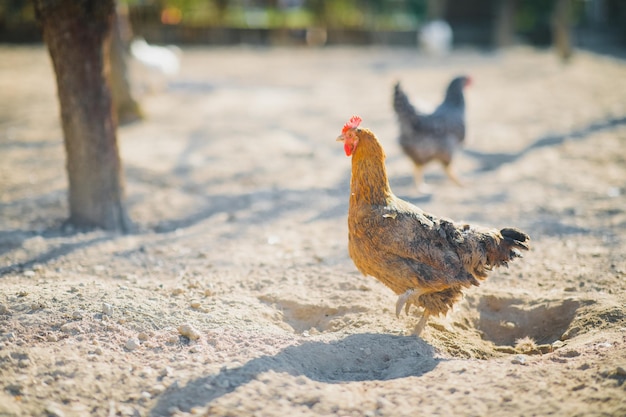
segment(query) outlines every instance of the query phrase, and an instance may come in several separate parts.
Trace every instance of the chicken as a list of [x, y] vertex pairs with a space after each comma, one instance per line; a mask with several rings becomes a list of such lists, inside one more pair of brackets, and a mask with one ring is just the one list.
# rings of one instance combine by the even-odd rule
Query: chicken
[[453, 33], [449, 24], [443, 20], [435, 20], [424, 24], [419, 33], [418, 41], [423, 51], [432, 56], [443, 56], [448, 54], [452, 48]]
[[464, 289], [480, 283], [494, 267], [507, 266], [509, 261], [522, 256], [520, 250], [528, 250], [530, 237], [516, 228], [490, 229], [461, 224], [426, 213], [414, 205], [395, 196], [390, 188], [385, 167], [385, 153], [374, 134], [370, 130], [359, 128], [361, 119], [355, 115], [345, 125], [337, 140], [343, 142], [346, 155], [352, 157], [352, 164], [348, 218], [349, 240], [349, 254], [358, 270], [365, 275], [373, 276], [387, 286], [399, 296], [396, 306], [397, 317], [404, 306], [407, 315], [412, 305], [424, 308], [424, 312], [414, 332], [420, 335], [429, 316], [444, 314], [461, 298]]
[[172, 76], [178, 74], [180, 67], [180, 57], [182, 53], [179, 47], [171, 45], [166, 47], [148, 44], [144, 39], [139, 38], [132, 41], [130, 47], [131, 55], [148, 68], [168, 76]]
[[450, 167], [454, 152], [460, 147], [465, 138], [465, 104], [463, 89], [471, 83], [471, 79], [466, 76], [459, 76], [452, 80], [447, 89], [444, 100], [432, 114], [424, 114], [415, 110], [398, 82], [394, 88], [393, 105], [399, 124], [399, 142], [404, 152], [413, 161], [415, 168], [415, 181], [419, 190], [424, 190], [423, 175], [423, 167], [432, 160], [439, 160], [443, 165], [447, 175], [456, 185], [461, 185], [461, 183]]

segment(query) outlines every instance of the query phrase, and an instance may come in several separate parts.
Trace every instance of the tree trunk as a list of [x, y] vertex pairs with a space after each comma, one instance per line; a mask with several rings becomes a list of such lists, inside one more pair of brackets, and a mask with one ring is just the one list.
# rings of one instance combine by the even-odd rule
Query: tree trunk
[[69, 180], [69, 223], [79, 228], [100, 227], [109, 230], [128, 231], [130, 222], [125, 209], [122, 171], [117, 144], [115, 119], [113, 113], [110, 89], [107, 84], [109, 37], [115, 11], [114, 0], [35, 0], [35, 8], [51, 58], [56, 76], [64, 140], [67, 156], [67, 168]]
[[507, 47], [513, 45], [515, 32], [515, 24], [514, 20], [515, 16], [515, 0], [499, 0], [497, 3], [495, 32], [494, 35], [494, 42], [497, 48]]
[[132, 95], [131, 84], [129, 79], [127, 63], [127, 52], [128, 36], [124, 34], [130, 31], [130, 25], [126, 9], [119, 7], [114, 15], [114, 22], [112, 28], [110, 58], [111, 62], [110, 81], [112, 97], [117, 118], [119, 124], [122, 125], [138, 121], [143, 119], [143, 114], [140, 106]]
[[426, 12], [428, 21], [437, 20], [445, 20], [445, 15], [447, 4], [447, 0], [427, 0], [426, 4], [427, 8]]
[[572, 4], [571, 0], [556, 0], [556, 1], [552, 25], [553, 39], [553, 43], [559, 57], [564, 61], [568, 61], [571, 57], [573, 53], [571, 34], [571, 24]]

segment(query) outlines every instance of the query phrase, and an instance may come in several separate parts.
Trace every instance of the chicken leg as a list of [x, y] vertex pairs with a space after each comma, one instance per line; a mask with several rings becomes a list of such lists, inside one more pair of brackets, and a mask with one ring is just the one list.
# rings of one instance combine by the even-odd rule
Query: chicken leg
[[463, 183], [460, 181], [455, 173], [452, 169], [450, 164], [445, 164], [444, 167], [445, 172], [449, 179], [453, 182], [459, 187], [463, 187]]
[[[396, 305], [396, 315], [398, 318], [403, 307], [405, 308], [405, 313], [408, 315], [411, 305], [418, 305], [418, 301], [419, 297], [423, 294], [423, 291], [413, 289], [409, 289], [398, 298]], [[413, 331], [413, 335], [419, 336], [425, 327], [425, 326], [430, 315], [427, 311], [424, 311], [423, 315]]]
[[418, 323], [414, 329], [413, 332], [414, 335], [419, 336], [424, 329], [428, 319], [430, 315], [427, 311], [424, 311], [424, 312]]
[[414, 164], [414, 178], [417, 189], [419, 193], [427, 195], [430, 194], [430, 188], [424, 181], [424, 174], [423, 176], [424, 169], [423, 165]]
[[396, 315], [398, 318], [403, 307], [405, 308], [405, 313], [408, 315], [411, 305], [417, 305], [418, 298], [423, 294], [423, 291], [412, 289], [406, 290], [406, 292], [399, 296], [396, 305]]

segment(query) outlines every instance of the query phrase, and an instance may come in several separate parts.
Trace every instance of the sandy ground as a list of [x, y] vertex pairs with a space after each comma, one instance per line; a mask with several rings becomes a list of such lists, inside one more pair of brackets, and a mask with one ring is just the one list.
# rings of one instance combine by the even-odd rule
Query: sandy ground
[[[428, 59], [409, 49], [220, 49], [184, 49], [181, 74], [168, 81], [134, 66], [136, 83], [148, 120], [119, 129], [129, 211], [139, 230], [131, 235], [62, 232], [60, 227], [67, 213], [65, 163], [53, 74], [45, 49], [2, 47], [0, 56], [0, 416], [159, 416], [163, 415], [354, 416], [626, 416], [626, 66], [624, 61], [583, 53], [564, 67], [549, 53], [519, 48], [500, 55], [463, 50], [443, 59]], [[508, 268], [494, 271], [482, 287], [471, 289], [449, 316], [431, 320], [420, 338], [410, 335], [420, 313], [395, 319], [393, 293], [373, 278], [359, 275], [348, 256], [346, 221], [350, 165], [335, 137], [351, 114], [359, 114], [386, 147], [391, 185], [395, 192], [437, 215], [494, 227], [517, 226], [532, 235], [533, 250]], [[433, 194], [419, 197], [413, 183], [411, 166], [396, 144], [397, 129], [390, 102], [392, 84], [399, 79], [421, 109], [435, 107], [449, 78], [462, 72], [472, 75], [475, 84], [466, 93], [469, 133], [465, 152], [458, 155], [455, 167], [467, 185], [461, 189], [448, 182], [437, 165], [426, 172]]]

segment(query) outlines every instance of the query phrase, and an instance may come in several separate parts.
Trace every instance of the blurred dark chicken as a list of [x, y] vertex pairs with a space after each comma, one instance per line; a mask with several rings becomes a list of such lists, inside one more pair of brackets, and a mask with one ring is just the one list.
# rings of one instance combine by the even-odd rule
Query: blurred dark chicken
[[487, 277], [487, 272], [498, 266], [507, 266], [508, 262], [521, 255], [520, 250], [528, 250], [530, 237], [516, 228], [495, 229], [475, 227], [436, 217], [395, 196], [390, 188], [384, 162], [385, 154], [373, 132], [358, 127], [362, 119], [355, 116], [346, 124], [337, 140], [343, 141], [346, 156], [352, 156], [351, 189], [348, 218], [349, 234], [349, 253], [356, 266], [363, 274], [373, 276], [391, 289], [399, 296], [396, 306], [397, 316], [404, 306], [407, 314], [412, 304], [424, 308], [424, 313], [415, 330], [418, 335], [424, 327], [430, 315], [446, 314], [453, 304], [461, 298], [463, 289], [475, 285]]
[[446, 173], [450, 179], [458, 185], [462, 185], [450, 167], [454, 153], [463, 143], [465, 136], [465, 104], [463, 89], [471, 83], [471, 79], [466, 76], [459, 76], [451, 81], [446, 91], [444, 100], [432, 114], [421, 113], [415, 109], [402, 89], [398, 82], [394, 89], [393, 106], [398, 119], [400, 133], [399, 142], [403, 150], [413, 161], [415, 168], [415, 179], [418, 189], [423, 189], [423, 167], [432, 160], [438, 160], [442, 163]]

